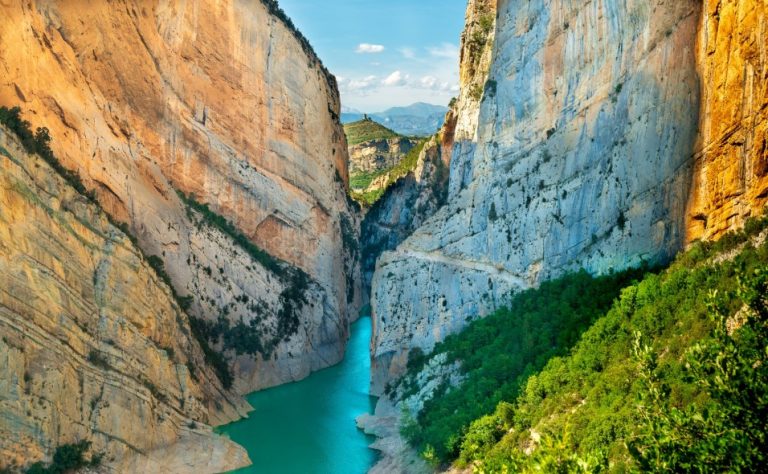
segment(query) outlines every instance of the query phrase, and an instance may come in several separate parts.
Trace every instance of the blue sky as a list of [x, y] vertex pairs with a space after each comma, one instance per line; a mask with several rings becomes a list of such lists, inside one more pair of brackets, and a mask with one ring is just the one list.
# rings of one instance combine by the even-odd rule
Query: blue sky
[[325, 64], [338, 77], [343, 105], [366, 112], [377, 112], [393, 106], [408, 105], [418, 101], [446, 105], [458, 90], [458, 49], [467, 0], [279, 0], [280, 5], [309, 40]]

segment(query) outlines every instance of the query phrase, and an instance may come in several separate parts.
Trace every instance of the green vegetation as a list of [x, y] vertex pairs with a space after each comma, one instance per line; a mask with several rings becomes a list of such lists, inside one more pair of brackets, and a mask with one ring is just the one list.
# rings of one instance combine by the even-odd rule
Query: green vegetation
[[640, 411], [642, 415], [639, 433], [628, 445], [641, 470], [657, 472], [758, 472], [765, 468], [768, 458], [768, 325], [768, 272], [762, 268], [740, 276], [736, 302], [743, 304], [736, 318], [731, 319], [729, 299], [712, 294], [709, 311], [714, 327], [710, 336], [686, 351], [684, 372], [709, 399], [700, 406], [690, 405], [683, 410], [668, 403], [671, 387], [658, 372], [658, 356], [649, 345], [643, 345], [639, 334], [633, 351], [640, 360], [640, 374], [645, 385]]
[[350, 188], [354, 190], [365, 190], [371, 183], [375, 179], [388, 173], [392, 169], [388, 168], [380, 170], [371, 172], [363, 172], [350, 175]]
[[[291, 278], [279, 297], [280, 307], [276, 315], [277, 323], [273, 328], [262, 323], [262, 317], [257, 317], [246, 323], [241, 319], [233, 324], [224, 314], [219, 315], [216, 321], [211, 321], [199, 318], [191, 318], [193, 331], [201, 342], [201, 346], [205, 342], [203, 349], [210, 364], [215, 368], [222, 366], [221, 360], [206, 351], [206, 347], [210, 347], [208, 341], [222, 345], [222, 351], [232, 350], [238, 355], [247, 354], [252, 355], [261, 354], [265, 360], [271, 357], [275, 348], [280, 342], [289, 340], [291, 336], [297, 332], [300, 324], [300, 311], [307, 304], [306, 293], [309, 289], [310, 279], [304, 272], [296, 271]], [[230, 377], [225, 375], [221, 382]]]
[[285, 277], [290, 271], [290, 265], [274, 257], [260, 248], [247, 237], [233, 224], [223, 216], [212, 211], [208, 205], [197, 201], [194, 196], [187, 196], [182, 192], [177, 190], [177, 193], [181, 200], [190, 208], [198, 212], [202, 218], [202, 222], [212, 227], [216, 228], [233, 239], [235, 243], [248, 253], [253, 259], [278, 276]]
[[88, 461], [85, 456], [91, 445], [90, 441], [84, 440], [73, 444], [68, 444], [62, 445], [56, 448], [51, 464], [46, 466], [41, 462], [37, 462], [31, 465], [26, 471], [27, 474], [61, 474], [88, 467], [97, 467], [102, 463], [103, 454], [93, 454]]
[[[461, 361], [461, 369], [466, 378], [460, 389], [448, 391], [448, 386], [440, 388], [441, 394], [428, 401], [414, 422], [405, 427], [404, 433], [410, 442], [422, 448], [430, 447], [440, 461], [453, 460], [459, 453], [463, 439], [462, 435], [473, 420], [492, 411], [500, 401], [514, 399], [529, 376], [542, 369], [550, 358], [566, 353], [578, 339], [581, 333], [608, 309], [620, 290], [642, 272], [633, 270], [603, 277], [593, 278], [584, 271], [542, 284], [540, 288], [526, 291], [515, 295], [507, 308], [503, 308], [481, 320], [474, 322], [461, 333], [450, 337], [436, 346], [430, 357], [446, 352], [448, 362]], [[406, 396], [415, 393], [415, 378], [428, 358], [417, 354], [409, 358], [409, 372], [401, 381]]]
[[[474, 464], [484, 472], [625, 472], [640, 469], [661, 472], [754, 472], [766, 459], [768, 388], [766, 310], [768, 243], [754, 247], [751, 239], [768, 226], [768, 218], [749, 219], [743, 231], [728, 234], [716, 243], [697, 243], [660, 274], [648, 273], [638, 282], [625, 286], [607, 311], [598, 308], [613, 298], [621, 284], [580, 276], [569, 276], [516, 297], [511, 307], [473, 324], [435, 349], [447, 353], [450, 360], [461, 360], [468, 380], [457, 390], [448, 390], [418, 415], [419, 427], [406, 426], [405, 434], [434, 462], [457, 461], [459, 465]], [[550, 306], [536, 318], [527, 319], [518, 298]], [[472, 412], [474, 422], [453, 421], [463, 412]], [[728, 329], [739, 325], [735, 321], [743, 321], [742, 328], [729, 334]], [[730, 259], [714, 258], [728, 251]], [[580, 337], [579, 330], [594, 321]], [[564, 319], [560, 312], [572, 312]], [[494, 410], [488, 406], [499, 401]]]
[[25, 150], [31, 154], [36, 154], [49, 164], [60, 176], [78, 192], [91, 201], [95, 202], [95, 197], [93, 193], [87, 191], [80, 177], [77, 173], [65, 168], [54, 155], [50, 147], [51, 138], [48, 129], [44, 127], [39, 127], [33, 133], [30, 122], [22, 119], [20, 107], [14, 107], [10, 109], [4, 106], [0, 108], [0, 123], [6, 126], [11, 131], [16, 134]]
[[348, 145], [352, 146], [369, 141], [374, 140], [386, 139], [399, 137], [402, 136], [369, 118], [366, 118], [361, 120], [343, 125], [347, 139]]
[[372, 206], [383, 195], [387, 188], [393, 184], [398, 180], [414, 170], [418, 162], [418, 158], [424, 148], [425, 144], [430, 139], [422, 139], [415, 147], [411, 149], [399, 163], [382, 174], [387, 174], [387, 179], [382, 187], [370, 192], [351, 192], [352, 198], [361, 203], [368, 206]]
[[[193, 197], [177, 191], [180, 198], [187, 205], [190, 217], [194, 217], [191, 211], [196, 211], [200, 218], [198, 225], [204, 224], [217, 229], [228, 236], [250, 256], [279, 278], [286, 286], [279, 296], [280, 306], [277, 316], [277, 325], [272, 329], [260, 324], [261, 318], [255, 318], [246, 323], [242, 319], [233, 324], [226, 318], [226, 314], [221, 314], [215, 322], [198, 318], [190, 318], [194, 335], [198, 338], [208, 363], [214, 367], [226, 389], [231, 385], [232, 377], [228, 370], [225, 357], [211, 349], [209, 342], [221, 343], [224, 351], [233, 350], [238, 355], [247, 354], [251, 355], [260, 354], [266, 359], [270, 358], [275, 347], [282, 341], [286, 341], [298, 331], [301, 311], [308, 302], [306, 295], [311, 282], [309, 275], [301, 269], [274, 257], [249, 240], [237, 227], [224, 217], [212, 211], [208, 205], [199, 202]], [[210, 274], [211, 270], [207, 267], [205, 271]]]
[[[227, 360], [225, 356], [211, 348], [208, 342], [209, 338], [207, 331], [207, 322], [203, 319], [189, 316], [190, 326], [193, 334], [200, 345], [206, 362], [213, 368], [224, 388], [228, 390], [232, 386], [234, 379]], [[195, 374], [194, 370], [190, 369], [191, 374]]]

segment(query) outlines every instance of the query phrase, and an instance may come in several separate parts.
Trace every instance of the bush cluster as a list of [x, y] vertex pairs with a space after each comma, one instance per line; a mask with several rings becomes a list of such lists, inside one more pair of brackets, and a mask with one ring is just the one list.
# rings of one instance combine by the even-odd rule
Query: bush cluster
[[75, 471], [87, 467], [98, 467], [101, 463], [103, 458], [103, 454], [93, 454], [90, 459], [86, 459], [86, 454], [90, 448], [92, 442], [84, 440], [76, 443], [62, 445], [57, 447], [53, 456], [52, 462], [47, 466], [41, 462], [37, 462], [33, 464], [26, 470], [26, 474], [62, 474]]
[[623, 287], [642, 274], [643, 270], [632, 270], [601, 277], [593, 277], [583, 271], [544, 283], [538, 288], [525, 291], [514, 296], [507, 306], [482, 319], [472, 323], [462, 332], [439, 343], [428, 357], [418, 354], [408, 360], [408, 372], [402, 381], [406, 390], [406, 396], [415, 392], [416, 387], [407, 385], [410, 379], [414, 379], [427, 361], [438, 354], [446, 353], [448, 362], [459, 361], [466, 379], [459, 388], [427, 401], [413, 423], [405, 428], [404, 433], [410, 442], [423, 449], [429, 446], [439, 461], [450, 461], [459, 455], [465, 434], [472, 421], [491, 412], [503, 400], [513, 400], [519, 393], [529, 376], [542, 369], [552, 357], [566, 354], [588, 327], [608, 309]]
[[41, 157], [45, 161], [77, 191], [82, 195], [95, 202], [95, 197], [93, 193], [88, 191], [77, 173], [64, 167], [55, 156], [50, 147], [51, 138], [48, 129], [44, 127], [38, 127], [34, 133], [30, 122], [22, 119], [20, 107], [7, 108], [3, 105], [0, 109], [0, 122], [7, 127], [11, 131], [16, 134], [25, 150], [31, 154], [36, 154]]

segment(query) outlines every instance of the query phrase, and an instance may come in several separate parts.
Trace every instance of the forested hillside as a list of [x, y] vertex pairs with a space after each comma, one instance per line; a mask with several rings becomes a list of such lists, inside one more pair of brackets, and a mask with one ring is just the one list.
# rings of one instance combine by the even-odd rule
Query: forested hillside
[[764, 233], [768, 219], [750, 219], [743, 231], [729, 234], [716, 243], [696, 243], [663, 271], [636, 270], [595, 278], [582, 272], [561, 278], [515, 296], [507, 306], [437, 345], [432, 354], [411, 353], [408, 374], [387, 390], [402, 401], [418, 392], [415, 381], [431, 359], [444, 352], [447, 362], [459, 361], [465, 379], [458, 387], [441, 384], [419, 413], [406, 413], [403, 434], [434, 464], [474, 465], [477, 472], [624, 472], [638, 468], [658, 472], [756, 472], [766, 453], [765, 421], [768, 417], [767, 312], [768, 250]]

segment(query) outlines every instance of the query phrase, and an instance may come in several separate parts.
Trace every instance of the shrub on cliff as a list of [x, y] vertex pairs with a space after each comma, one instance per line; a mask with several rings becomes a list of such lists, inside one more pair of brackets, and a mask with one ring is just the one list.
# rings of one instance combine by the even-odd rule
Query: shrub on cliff
[[740, 275], [736, 301], [743, 305], [735, 316], [731, 318], [730, 299], [713, 293], [709, 311], [713, 326], [711, 335], [688, 350], [685, 360], [684, 373], [708, 397], [704, 402], [680, 408], [668, 402], [672, 388], [658, 372], [658, 356], [650, 346], [642, 344], [639, 333], [634, 352], [640, 360], [640, 375], [645, 385], [640, 412], [642, 416], [638, 434], [628, 445], [641, 470], [657, 472], [758, 472], [768, 464], [768, 271], [759, 268], [754, 273]]
[[37, 462], [31, 465], [26, 471], [27, 474], [61, 474], [71, 472], [88, 467], [96, 467], [100, 465], [103, 457], [102, 454], [93, 454], [90, 459], [86, 459], [86, 454], [91, 445], [90, 441], [83, 440], [77, 443], [61, 445], [57, 448], [53, 456], [52, 462], [47, 466], [41, 462]]
[[92, 201], [95, 201], [94, 193], [88, 192], [77, 173], [67, 169], [58, 161], [50, 147], [51, 138], [48, 129], [44, 127], [38, 127], [34, 133], [29, 122], [21, 118], [21, 109], [18, 107], [8, 108], [4, 106], [0, 108], [0, 122], [16, 134], [25, 150], [31, 154], [36, 154], [42, 158], [61, 176], [73, 187], [80, 193]]

